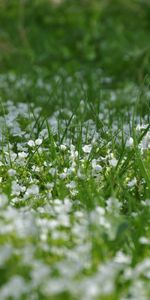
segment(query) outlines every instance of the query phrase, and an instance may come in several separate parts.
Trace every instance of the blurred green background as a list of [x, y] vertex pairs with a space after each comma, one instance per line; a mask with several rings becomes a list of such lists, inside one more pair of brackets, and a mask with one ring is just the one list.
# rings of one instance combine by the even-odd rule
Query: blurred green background
[[117, 82], [130, 80], [142, 82], [149, 71], [150, 63], [150, 0], [69, 0], [63, 1], [59, 0], [0, 0], [0, 69], [3, 73], [9, 70], [19, 73], [21, 72], [30, 73], [34, 72], [37, 68], [41, 68], [54, 75], [59, 68], [63, 68], [72, 73], [78, 70], [86, 70], [93, 73], [95, 69], [101, 68], [106, 76], [113, 76]]

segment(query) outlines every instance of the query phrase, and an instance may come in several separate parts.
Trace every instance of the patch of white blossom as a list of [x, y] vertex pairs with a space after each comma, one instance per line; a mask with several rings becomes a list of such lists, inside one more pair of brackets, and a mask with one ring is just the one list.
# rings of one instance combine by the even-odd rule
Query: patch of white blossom
[[[3, 147], [0, 143], [0, 267], [6, 268], [6, 277], [0, 288], [0, 300], [17, 299], [38, 299], [37, 291], [40, 290], [41, 299], [54, 299], [55, 296], [59, 297], [66, 292], [73, 298], [84, 300], [92, 300], [108, 298], [115, 294], [118, 277], [121, 284], [127, 284], [130, 288], [124, 288], [120, 300], [127, 300], [129, 295], [132, 300], [148, 300], [147, 291], [148, 286], [147, 282], [150, 277], [150, 260], [146, 258], [134, 264], [131, 251], [127, 251], [128, 247], [135, 249], [134, 243], [128, 238], [124, 228], [124, 219], [123, 212], [126, 208], [126, 200], [119, 199], [116, 195], [101, 197], [101, 188], [105, 189], [106, 195], [108, 191], [104, 178], [112, 172], [114, 183], [118, 165], [119, 158], [112, 145], [98, 130], [94, 121], [90, 119], [85, 121], [81, 132], [75, 122], [73, 133], [69, 128], [64, 136], [68, 118], [72, 117], [72, 112], [68, 109], [54, 112], [47, 120], [40, 129], [35, 126], [35, 115], [38, 120], [42, 108], [24, 103], [15, 104], [9, 100], [4, 104], [6, 112], [5, 116], [0, 115], [0, 141], [3, 141]], [[19, 90], [30, 86], [30, 81], [25, 77], [16, 82], [15, 74], [9, 74], [8, 80], [15, 84], [15, 89]], [[124, 186], [131, 194], [139, 183], [135, 176], [130, 176], [124, 181]], [[150, 149], [150, 130], [142, 138], [139, 147], [142, 153]], [[104, 128], [108, 131], [108, 108], [102, 105], [98, 118], [104, 122]], [[132, 151], [134, 144], [133, 138], [129, 134], [129, 129], [126, 123], [124, 129], [127, 136], [125, 144], [127, 151]], [[138, 242], [141, 247], [149, 247], [150, 241], [146, 228], [145, 233], [138, 238]], [[109, 254], [104, 242], [114, 243], [119, 239], [119, 249]], [[51, 90], [51, 86], [39, 79], [35, 85], [40, 89]], [[146, 199], [141, 202], [142, 210], [148, 210], [150, 200]], [[118, 96], [111, 90], [110, 95], [110, 101], [115, 102]], [[138, 134], [148, 127], [144, 125], [138, 125], [136, 129]], [[119, 125], [114, 121], [112, 128], [112, 134], [116, 133]], [[84, 100], [81, 100], [80, 105], [81, 113], [84, 112], [85, 106]], [[77, 147], [76, 142], [80, 133], [82, 144]], [[127, 238], [126, 249], [122, 247], [122, 239]], [[132, 222], [138, 215], [135, 211], [131, 214]], [[7, 144], [6, 126], [11, 138]], [[92, 199], [90, 211], [85, 204]], [[1, 77], [1, 86], [9, 87]], [[96, 190], [91, 192], [91, 180]], [[119, 132], [115, 143], [120, 146], [119, 141]], [[105, 83], [109, 83], [111, 79], [105, 78]], [[60, 81], [59, 75], [54, 81]], [[76, 115], [73, 119], [76, 123]], [[24, 120], [25, 125], [21, 126]], [[94, 192], [98, 193], [93, 197]], [[96, 258], [93, 256], [96, 251]], [[80, 78], [80, 74], [75, 75]], [[65, 116], [60, 119], [60, 115]]]

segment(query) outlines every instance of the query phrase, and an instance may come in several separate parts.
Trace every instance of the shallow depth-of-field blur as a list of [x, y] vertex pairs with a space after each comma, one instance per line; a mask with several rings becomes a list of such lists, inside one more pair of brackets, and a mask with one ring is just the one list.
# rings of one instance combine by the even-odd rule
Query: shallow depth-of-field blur
[[19, 0], [0, 0], [0, 300], [149, 300], [150, 294], [150, 166], [150, 0], [144, 0]]

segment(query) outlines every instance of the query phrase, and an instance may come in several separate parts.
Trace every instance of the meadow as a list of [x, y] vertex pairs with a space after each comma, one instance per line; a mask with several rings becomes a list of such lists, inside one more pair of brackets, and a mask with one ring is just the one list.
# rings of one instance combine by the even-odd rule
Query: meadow
[[0, 0], [0, 7], [0, 300], [150, 300], [150, 295], [150, 167], [150, 0], [50, 0]]

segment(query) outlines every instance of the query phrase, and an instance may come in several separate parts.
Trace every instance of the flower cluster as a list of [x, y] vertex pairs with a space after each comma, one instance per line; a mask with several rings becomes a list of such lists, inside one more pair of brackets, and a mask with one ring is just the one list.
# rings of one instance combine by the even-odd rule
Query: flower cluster
[[[0, 261], [1, 282], [0, 293], [0, 300], [15, 299], [63, 299], [64, 294], [68, 299], [94, 300], [99, 299], [114, 299], [117, 291], [120, 300], [134, 299], [139, 300], [148, 300], [149, 287], [148, 282], [150, 275], [150, 261], [147, 257], [148, 249], [150, 243], [148, 223], [144, 224], [149, 215], [148, 180], [144, 172], [148, 175], [147, 164], [149, 160], [150, 133], [147, 122], [134, 128], [137, 136], [130, 134], [130, 124], [125, 123], [120, 134], [119, 120], [115, 119], [110, 128], [110, 121], [107, 117], [109, 110], [107, 101], [101, 104], [98, 120], [85, 118], [81, 123], [81, 116], [85, 108], [85, 102], [81, 100], [77, 113], [74, 113], [67, 108], [53, 113], [44, 120], [40, 118], [42, 107], [37, 107], [33, 104], [20, 103], [16, 104], [9, 100], [3, 104], [4, 112], [0, 116]], [[112, 93], [110, 97], [113, 104], [116, 100], [117, 94]], [[18, 88], [24, 84], [31, 85], [28, 81], [20, 81]], [[43, 88], [44, 83], [38, 82], [39, 87]], [[11, 81], [16, 80], [10, 77]], [[140, 228], [142, 223], [144, 228]]]

